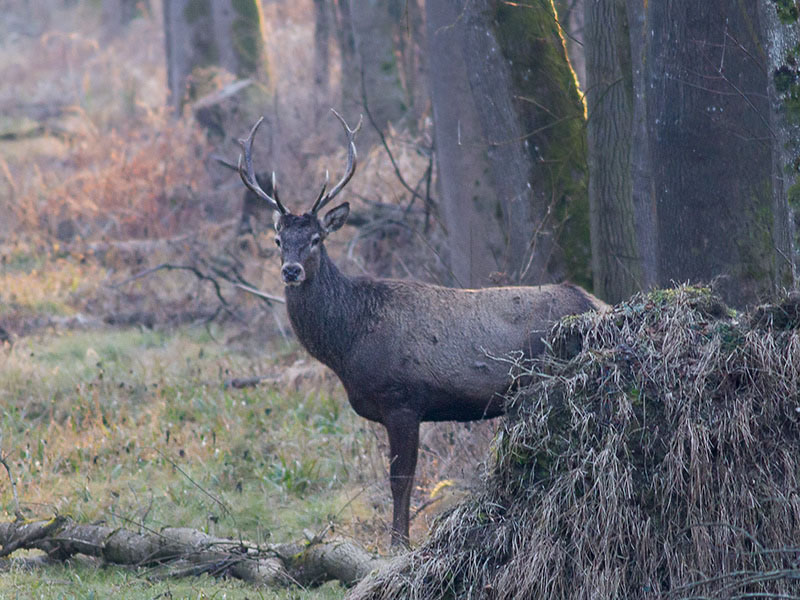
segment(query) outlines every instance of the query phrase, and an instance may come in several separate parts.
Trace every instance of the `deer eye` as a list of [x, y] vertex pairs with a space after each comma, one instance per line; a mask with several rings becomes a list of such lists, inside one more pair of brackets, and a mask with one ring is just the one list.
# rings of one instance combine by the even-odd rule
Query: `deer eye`
[[277, 247], [278, 245], [279, 249], [281, 245], [281, 241], [279, 237], [275, 237], [274, 240]]
[[311, 239], [311, 247], [315, 247], [319, 244], [320, 240], [320, 236], [318, 235], [314, 235]]

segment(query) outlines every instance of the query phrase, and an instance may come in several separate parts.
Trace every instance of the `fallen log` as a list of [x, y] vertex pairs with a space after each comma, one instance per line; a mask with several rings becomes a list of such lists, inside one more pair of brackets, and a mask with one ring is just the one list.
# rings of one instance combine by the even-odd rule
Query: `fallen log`
[[244, 541], [212, 536], [195, 529], [178, 527], [166, 527], [158, 531], [143, 529], [139, 532], [103, 525], [77, 523], [64, 515], [45, 520], [0, 522], [0, 558], [9, 556], [18, 550], [38, 549], [45, 552], [49, 558], [63, 561], [76, 555], [95, 557], [112, 564], [134, 566], [169, 566], [166, 575], [174, 577], [204, 574], [233, 577], [259, 586], [318, 585], [330, 580], [338, 580], [347, 585], [354, 584], [374, 569], [381, 567], [388, 560], [376, 556], [347, 540], [314, 540], [306, 542], [260, 545]]

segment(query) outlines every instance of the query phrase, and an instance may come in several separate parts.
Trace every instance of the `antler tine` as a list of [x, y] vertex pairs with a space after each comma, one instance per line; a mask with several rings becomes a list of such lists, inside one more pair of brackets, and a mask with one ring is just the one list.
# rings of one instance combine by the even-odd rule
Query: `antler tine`
[[343, 118], [335, 109], [330, 109], [343, 125], [348, 139], [348, 159], [345, 173], [340, 181], [326, 194], [321, 194], [315, 202], [311, 210], [311, 214], [315, 214], [323, 207], [331, 201], [347, 184], [354, 174], [357, 162], [357, 156], [356, 147], [354, 142], [356, 133], [360, 130], [363, 120], [363, 115], [361, 115], [358, 123], [355, 128], [351, 129]]
[[[263, 115], [254, 125], [246, 139], [239, 139], [238, 142], [241, 146], [244, 153], [239, 155], [238, 164], [238, 170], [241, 178], [245, 186], [260, 198], [268, 203], [273, 209], [278, 211], [282, 214], [288, 214], [287, 210], [279, 201], [268, 194], [262, 189], [257, 180], [252, 163], [252, 148], [255, 134], [263, 121], [265, 121]], [[273, 171], [272, 177], [273, 185], [273, 190], [275, 190], [275, 175]]]

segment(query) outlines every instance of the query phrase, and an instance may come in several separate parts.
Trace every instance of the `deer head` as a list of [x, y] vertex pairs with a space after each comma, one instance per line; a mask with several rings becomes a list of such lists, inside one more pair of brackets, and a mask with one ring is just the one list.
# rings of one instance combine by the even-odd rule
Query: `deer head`
[[262, 117], [255, 123], [247, 138], [238, 140], [243, 150], [238, 162], [239, 174], [246, 187], [263, 200], [274, 210], [273, 218], [276, 232], [275, 242], [281, 250], [281, 277], [287, 286], [296, 286], [314, 277], [319, 267], [322, 254], [322, 243], [327, 235], [340, 228], [345, 222], [349, 213], [349, 204], [345, 202], [328, 211], [321, 220], [318, 216], [319, 211], [324, 207], [343, 189], [353, 176], [356, 167], [357, 155], [354, 139], [363, 122], [361, 118], [356, 127], [351, 129], [341, 115], [333, 109], [331, 110], [345, 128], [348, 144], [348, 157], [345, 173], [341, 179], [330, 191], [326, 191], [330, 175], [326, 172], [325, 181], [309, 212], [299, 215], [291, 213], [278, 199], [274, 171], [272, 175], [272, 186], [274, 196], [265, 192], [258, 183], [252, 163], [252, 148], [255, 135], [264, 118]]

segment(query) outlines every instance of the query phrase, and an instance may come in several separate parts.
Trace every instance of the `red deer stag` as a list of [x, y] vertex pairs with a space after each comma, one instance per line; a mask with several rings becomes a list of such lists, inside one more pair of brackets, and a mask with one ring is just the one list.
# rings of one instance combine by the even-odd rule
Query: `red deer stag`
[[351, 277], [342, 273], [327, 254], [323, 240], [344, 225], [349, 213], [349, 203], [339, 204], [320, 218], [319, 213], [346, 185], [356, 170], [355, 136], [362, 122], [353, 129], [334, 111], [346, 131], [348, 146], [346, 173], [327, 194], [327, 179], [309, 212], [301, 215], [291, 213], [277, 198], [269, 195], [258, 184], [252, 162], [252, 143], [261, 120], [255, 124], [246, 140], [239, 140], [244, 152], [239, 158], [239, 171], [244, 184], [274, 209], [275, 241], [280, 248], [287, 309], [296, 336], [311, 355], [332, 369], [343, 383], [351, 406], [360, 416], [382, 424], [387, 430], [390, 449], [390, 480], [393, 503], [392, 544], [408, 544], [409, 504], [418, 453], [420, 421], [466, 421], [493, 418], [503, 413], [503, 395], [510, 383], [507, 365], [487, 358], [521, 350], [532, 356], [544, 351], [542, 337], [555, 320], [564, 316], [601, 308], [604, 304], [586, 291], [569, 284], [477, 289], [454, 289], [412, 281]]

